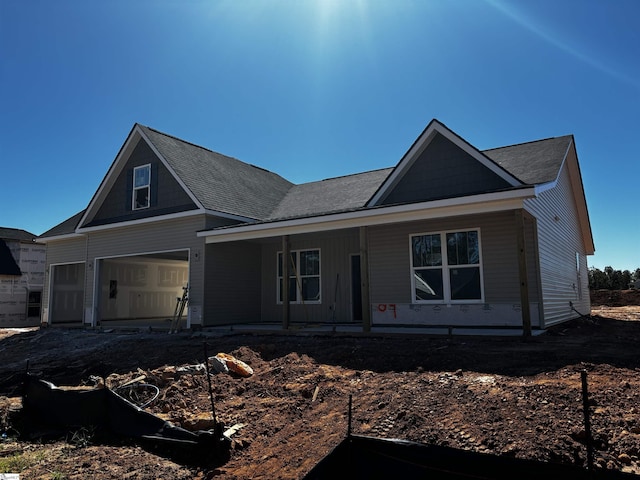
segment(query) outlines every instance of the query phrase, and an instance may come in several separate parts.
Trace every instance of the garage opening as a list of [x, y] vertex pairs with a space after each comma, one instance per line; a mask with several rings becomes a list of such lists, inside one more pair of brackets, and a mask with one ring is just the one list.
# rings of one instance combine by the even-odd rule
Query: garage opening
[[[176, 311], [177, 304], [189, 282], [189, 250], [176, 251], [153, 253], [142, 255], [101, 259], [96, 262], [98, 270], [97, 307], [98, 318], [96, 324], [99, 325], [171, 328], [171, 322]], [[186, 309], [182, 323], [186, 327]]]
[[52, 265], [52, 280], [50, 310], [49, 321], [52, 324], [81, 324], [83, 319], [85, 264], [83, 263]]

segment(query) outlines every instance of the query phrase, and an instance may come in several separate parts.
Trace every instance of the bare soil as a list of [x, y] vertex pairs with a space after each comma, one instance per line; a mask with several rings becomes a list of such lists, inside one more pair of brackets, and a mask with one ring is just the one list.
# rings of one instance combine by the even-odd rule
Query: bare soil
[[[23, 479], [300, 479], [347, 435], [350, 396], [352, 400], [351, 430], [356, 434], [403, 439], [499, 455], [586, 466], [587, 457], [581, 377], [585, 371], [588, 384], [589, 412], [597, 467], [640, 475], [640, 292], [630, 291], [618, 294], [593, 292], [591, 314], [551, 329], [545, 334], [526, 339], [518, 337], [458, 336], [226, 334], [204, 332], [160, 333], [50, 328], [0, 332], [0, 473], [20, 473]], [[228, 461], [211, 464], [197, 458], [179, 458], [129, 439], [102, 440], [89, 431], [73, 432], [59, 439], [26, 439], [20, 396], [20, 379], [26, 368], [59, 386], [81, 386], [103, 381], [112, 388], [139, 377], [159, 388], [160, 396], [145, 409], [191, 431], [211, 428], [213, 416], [206, 374], [193, 366], [204, 363], [206, 345], [209, 357], [223, 351], [249, 364], [255, 372], [249, 377], [220, 373], [211, 376], [216, 419], [227, 427], [237, 425]]]

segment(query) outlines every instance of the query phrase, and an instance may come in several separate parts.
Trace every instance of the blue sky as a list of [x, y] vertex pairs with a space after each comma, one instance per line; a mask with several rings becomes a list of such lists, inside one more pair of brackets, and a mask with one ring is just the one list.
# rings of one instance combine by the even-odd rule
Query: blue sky
[[436, 118], [481, 150], [571, 133], [575, 138], [596, 248], [588, 266], [633, 270], [640, 267], [639, 145], [640, 131], [640, 2], [636, 0], [384, 0], [135, 0], [88, 1], [0, 0], [0, 193], [0, 226], [22, 228], [38, 235], [86, 207], [135, 122], [276, 172], [295, 184], [395, 165], [432, 118]]

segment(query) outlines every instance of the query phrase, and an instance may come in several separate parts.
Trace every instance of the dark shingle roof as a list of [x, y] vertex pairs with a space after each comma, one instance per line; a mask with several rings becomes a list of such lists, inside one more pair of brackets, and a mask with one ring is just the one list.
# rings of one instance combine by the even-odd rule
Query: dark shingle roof
[[73, 216], [40, 235], [40, 237], [51, 237], [71, 234], [74, 233], [78, 223], [86, 211], [84, 209]]
[[[206, 209], [266, 221], [312, 216], [363, 209], [394, 168], [387, 168], [297, 185], [272, 172], [184, 141], [142, 125], [137, 124], [186, 186]], [[553, 181], [557, 178], [568, 148], [573, 140], [572, 135], [568, 135], [481, 151], [490, 159], [527, 185], [537, 185]], [[73, 233], [84, 210], [44, 233], [40, 237], [49, 237]]]
[[574, 138], [570, 135], [558, 137], [498, 148], [483, 151], [483, 153], [525, 184], [536, 185], [554, 181], [558, 175], [567, 151]]
[[365, 206], [367, 202], [390, 173], [392, 168], [372, 171], [293, 186], [282, 201], [269, 217], [269, 220], [308, 216], [354, 210]]
[[33, 241], [37, 236], [25, 230], [19, 229], [14, 228], [0, 227], [0, 239], [21, 240], [29, 241]]
[[23, 274], [20, 269], [12, 255], [10, 250], [4, 240], [0, 239], [0, 275], [4, 275], [19, 276]]
[[153, 144], [188, 188], [203, 205], [207, 209], [258, 219], [265, 219], [279, 203], [293, 184], [274, 173], [241, 161], [192, 144], [154, 130], [148, 127], [140, 126]]

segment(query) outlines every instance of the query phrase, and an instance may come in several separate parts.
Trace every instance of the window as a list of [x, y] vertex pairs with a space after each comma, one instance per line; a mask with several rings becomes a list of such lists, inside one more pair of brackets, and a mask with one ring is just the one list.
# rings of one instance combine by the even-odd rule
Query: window
[[410, 236], [412, 287], [413, 293], [412, 297], [414, 302], [434, 302], [439, 303], [481, 301], [483, 297], [481, 271], [479, 231], [474, 229], [469, 231], [433, 233], [414, 235]]
[[38, 291], [28, 291], [27, 317], [40, 317], [41, 303], [41, 298], [42, 292]]
[[[299, 250], [290, 252], [289, 268], [289, 299], [290, 303], [321, 303], [320, 288], [320, 250], [314, 249], [312, 250]], [[282, 252], [278, 252], [277, 257], [277, 286], [278, 302], [282, 304], [283, 298], [283, 277]]]
[[143, 166], [135, 167], [133, 173], [133, 187], [132, 210], [148, 208], [150, 205], [150, 191], [151, 169], [151, 165], [148, 164]]

